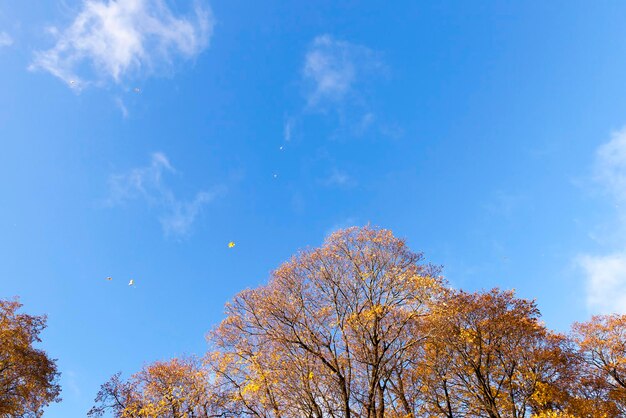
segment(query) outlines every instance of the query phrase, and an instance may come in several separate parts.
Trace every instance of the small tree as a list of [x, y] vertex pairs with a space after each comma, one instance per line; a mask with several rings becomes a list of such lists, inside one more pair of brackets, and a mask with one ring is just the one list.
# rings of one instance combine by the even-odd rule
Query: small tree
[[60, 388], [57, 383], [59, 375], [56, 367], [55, 360], [49, 358], [45, 352], [33, 346], [40, 341], [39, 335], [46, 326], [46, 316], [33, 316], [17, 312], [22, 305], [16, 300], [0, 300], [0, 417], [9, 417], [33, 418], [42, 416], [44, 407], [50, 403], [59, 401]]
[[88, 413], [88, 417], [100, 417], [108, 411], [112, 412], [115, 418], [200, 418], [219, 417], [223, 416], [220, 398], [212, 387], [210, 375], [197, 358], [189, 358], [177, 358], [167, 361], [159, 361], [148, 365], [125, 381], [120, 378], [120, 373], [113, 376], [109, 381], [102, 385], [96, 399], [96, 405]]

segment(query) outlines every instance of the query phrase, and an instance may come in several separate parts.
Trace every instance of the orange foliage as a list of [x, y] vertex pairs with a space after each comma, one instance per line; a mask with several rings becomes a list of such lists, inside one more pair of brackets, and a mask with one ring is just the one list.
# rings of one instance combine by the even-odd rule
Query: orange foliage
[[187, 358], [156, 362], [145, 367], [137, 373], [131, 376], [128, 381], [121, 381], [119, 373], [115, 375], [106, 383], [102, 387], [96, 398], [98, 405], [89, 410], [88, 417], [98, 417], [104, 415], [106, 411], [111, 411], [116, 418], [205, 418], [222, 415], [215, 410], [220, 407], [220, 399], [216, 391], [212, 389], [210, 377], [206, 369], [202, 367], [201, 362], [194, 358]]
[[89, 416], [100, 416], [110, 409], [117, 418], [143, 417], [166, 418], [218, 417], [309, 418], [341, 417], [346, 418], [486, 417], [491, 418], [614, 418], [626, 415], [626, 316], [593, 317], [590, 322], [575, 325], [571, 336], [553, 333], [541, 321], [536, 302], [517, 298], [512, 291], [491, 290], [472, 293], [447, 288], [436, 267], [424, 262], [421, 254], [414, 253], [388, 230], [366, 227], [341, 230], [330, 236], [322, 247], [301, 252], [274, 271], [267, 285], [245, 290], [226, 305], [226, 318], [207, 336], [211, 347], [203, 362], [191, 358], [151, 364], [125, 382], [117, 375], [104, 385]]
[[59, 401], [60, 388], [57, 382], [59, 375], [57, 371], [55, 361], [49, 358], [45, 352], [32, 346], [40, 341], [39, 335], [46, 325], [46, 318], [42, 316], [33, 316], [16, 312], [22, 305], [16, 300], [10, 301], [0, 300], [0, 417], [22, 417], [26, 418], [39, 417], [43, 414], [43, 408], [52, 402]]

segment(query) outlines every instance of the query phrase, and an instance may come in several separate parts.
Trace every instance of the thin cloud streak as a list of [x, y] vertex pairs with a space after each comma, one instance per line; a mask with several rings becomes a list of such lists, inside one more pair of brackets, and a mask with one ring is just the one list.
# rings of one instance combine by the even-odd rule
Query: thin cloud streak
[[122, 114], [123, 118], [126, 119], [129, 117], [129, 113], [128, 109], [123, 101], [120, 97], [115, 98], [115, 102], [117, 106]]

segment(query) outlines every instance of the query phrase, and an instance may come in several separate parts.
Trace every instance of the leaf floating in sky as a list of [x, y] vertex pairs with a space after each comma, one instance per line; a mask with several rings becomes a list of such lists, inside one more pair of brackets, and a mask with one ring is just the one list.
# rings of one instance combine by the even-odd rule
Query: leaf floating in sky
[[235, 242], [232, 241], [228, 243], [228, 248], [232, 248], [235, 247]]
[[112, 277], [107, 277], [106, 279], [107, 281], [111, 281], [112, 279]]
[[130, 280], [128, 285], [131, 286], [135, 285], [134, 284], [134, 280], [132, 279]]

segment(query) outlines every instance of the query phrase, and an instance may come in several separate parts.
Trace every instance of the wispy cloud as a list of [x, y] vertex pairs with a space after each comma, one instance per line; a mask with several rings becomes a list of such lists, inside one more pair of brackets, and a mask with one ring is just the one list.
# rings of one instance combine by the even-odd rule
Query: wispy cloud
[[214, 198], [215, 193], [203, 192], [197, 193], [194, 199], [190, 201], [180, 201], [171, 196], [166, 202], [168, 209], [168, 213], [162, 216], [160, 219], [161, 224], [166, 235], [183, 235], [188, 232], [199, 213], [204, 207], [208, 203]]
[[79, 399], [81, 396], [81, 392], [80, 387], [78, 383], [78, 377], [77, 373], [71, 370], [67, 370], [62, 375], [65, 381], [67, 387], [71, 390], [74, 397]]
[[48, 50], [36, 52], [30, 69], [42, 69], [51, 73], [75, 88], [81, 88], [89, 84], [101, 84], [107, 81], [121, 83], [126, 77], [146, 76], [162, 70], [170, 70], [176, 57], [188, 59], [197, 55], [208, 45], [214, 24], [210, 9], [203, 7], [197, 2], [192, 16], [175, 16], [164, 0], [84, 0], [81, 10], [69, 26], [62, 30], [52, 27], [50, 31], [56, 38], [56, 45]]
[[366, 112], [362, 117], [355, 125], [353, 129], [355, 136], [361, 136], [366, 133], [375, 121], [376, 118], [374, 114], [370, 112]]
[[128, 118], [129, 114], [129, 112], [124, 102], [120, 97], [116, 97], [115, 100], [115, 102], [122, 115], [125, 119]]
[[157, 207], [160, 212], [159, 219], [165, 235], [184, 236], [189, 232], [195, 220], [204, 207], [217, 196], [221, 189], [216, 189], [212, 192], [206, 191], [197, 192], [192, 200], [182, 200], [176, 197], [172, 189], [166, 185], [163, 179], [166, 174], [175, 174], [176, 172], [165, 154], [158, 152], [152, 154], [150, 164], [146, 166], [135, 168], [126, 173], [113, 175], [109, 179], [110, 194], [109, 201], [110, 205], [117, 205], [130, 200], [140, 199], [145, 201], [151, 206]]
[[14, 44], [13, 38], [8, 34], [9, 33], [4, 32], [0, 32], [0, 48], [3, 47], [8, 47]]
[[323, 179], [322, 183], [327, 186], [332, 186], [344, 188], [354, 186], [356, 182], [347, 172], [334, 168], [328, 177]]
[[350, 43], [346, 41], [338, 40], [329, 35], [323, 35], [315, 38], [305, 56], [305, 61], [303, 71], [304, 78], [308, 85], [307, 98], [308, 105], [313, 107], [337, 104], [349, 99], [355, 92], [355, 87], [374, 71], [382, 68], [382, 63], [375, 52], [364, 46]]
[[[615, 250], [605, 254], [581, 254], [576, 257], [575, 261], [585, 274], [587, 306], [592, 312], [610, 313], [615, 312], [626, 313], [626, 239]], [[624, 228], [626, 221], [626, 212], [621, 204], [626, 202], [626, 128], [613, 133], [610, 140], [599, 147], [596, 152], [593, 170], [595, 181], [610, 198], [618, 209], [618, 217], [615, 221], [614, 229]]]
[[315, 114], [322, 114], [336, 120], [336, 125], [328, 137], [332, 138], [361, 137], [370, 132], [375, 132], [380, 135], [397, 137], [401, 132], [401, 128], [389, 129], [390, 126], [377, 115], [371, 101], [374, 84], [389, 72], [383, 61], [381, 53], [366, 46], [335, 38], [327, 33], [314, 38], [305, 51], [300, 74], [300, 79], [305, 103], [290, 116], [284, 125], [283, 139], [287, 141], [294, 136], [297, 127], [304, 125], [300, 120]]

